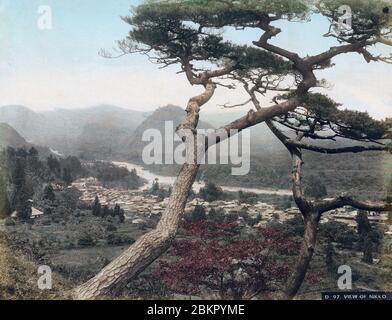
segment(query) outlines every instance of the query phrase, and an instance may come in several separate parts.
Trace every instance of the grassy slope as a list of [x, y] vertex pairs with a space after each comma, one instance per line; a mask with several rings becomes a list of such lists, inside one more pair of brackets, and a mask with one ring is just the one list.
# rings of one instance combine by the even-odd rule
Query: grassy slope
[[39, 299], [59, 299], [70, 298], [63, 294], [68, 288], [66, 281], [56, 274], [53, 274], [53, 283], [54, 289], [49, 291], [42, 291], [38, 289], [37, 282], [39, 276], [37, 271], [39, 266], [26, 254], [17, 249], [12, 247], [4, 233], [0, 232], [0, 300], [9, 300], [22, 299], [26, 300]]

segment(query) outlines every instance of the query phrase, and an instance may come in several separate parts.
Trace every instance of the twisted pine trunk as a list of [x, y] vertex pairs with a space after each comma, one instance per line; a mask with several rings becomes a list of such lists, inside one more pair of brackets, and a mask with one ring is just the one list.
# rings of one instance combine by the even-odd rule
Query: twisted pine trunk
[[299, 256], [295, 265], [294, 270], [287, 283], [284, 289], [283, 294], [283, 299], [291, 300], [295, 297], [299, 290], [305, 278], [308, 268], [313, 256], [316, 244], [318, 227], [318, 222], [319, 220], [316, 214], [308, 214], [305, 218], [305, 231], [301, 247]]
[[167, 250], [171, 245], [177, 232], [178, 226], [185, 208], [189, 192], [191, 189], [199, 167], [198, 165], [193, 165], [185, 164], [182, 169], [178, 177], [168, 206], [163, 216], [156, 229], [144, 235], [116, 259], [102, 270], [99, 274], [75, 290], [79, 299], [95, 299], [99, 297], [108, 296], [115, 294], [118, 288], [129, 280], [135, 277]]
[[92, 279], [78, 287], [75, 291], [77, 298], [82, 299], [95, 299], [100, 297], [113, 295], [125, 284], [144, 270], [170, 247], [176, 235], [181, 220], [183, 216], [188, 197], [200, 166], [197, 161], [198, 159], [198, 153], [206, 151], [204, 143], [200, 144], [197, 138], [196, 128], [198, 124], [200, 107], [209, 101], [215, 92], [216, 86], [211, 80], [203, 85], [205, 89], [203, 93], [190, 99], [187, 106], [187, 115], [182, 124], [178, 127], [177, 131], [182, 133], [188, 150], [192, 150], [193, 158], [182, 166], [182, 168], [177, 178], [166, 209], [160, 221], [154, 230], [144, 235], [139, 239], [117, 258]]

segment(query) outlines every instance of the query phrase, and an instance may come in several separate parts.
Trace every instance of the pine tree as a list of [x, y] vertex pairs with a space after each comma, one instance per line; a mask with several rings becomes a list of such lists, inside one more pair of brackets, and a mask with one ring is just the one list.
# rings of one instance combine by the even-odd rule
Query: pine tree
[[309, 176], [309, 180], [305, 190], [305, 194], [308, 196], [312, 198], [318, 199], [322, 199], [323, 197], [327, 196], [327, 189], [326, 187], [319, 178], [313, 175]]
[[188, 222], [194, 223], [197, 222], [202, 221], [207, 219], [206, 211], [204, 206], [200, 205], [196, 205], [193, 211], [188, 219]]
[[331, 273], [335, 273], [335, 263], [334, 259], [335, 253], [334, 247], [330, 238], [328, 241], [325, 250], [325, 260], [327, 268], [327, 270]]
[[152, 194], [157, 194], [160, 190], [159, 180], [156, 178], [153, 183], [152, 188]]
[[49, 184], [45, 187], [44, 192], [44, 197], [43, 195], [44, 200], [48, 200], [52, 202], [55, 201], [56, 197], [54, 191], [54, 190], [51, 184]]
[[112, 212], [106, 204], [104, 207], [103, 205], [102, 215], [103, 217], [107, 217], [107, 216], [111, 215]]
[[117, 203], [114, 208], [114, 216], [120, 216], [121, 212], [121, 209], [119, 205]]
[[223, 195], [222, 189], [213, 183], [211, 182], [209, 182], [205, 187], [200, 189], [199, 194], [200, 197], [205, 200], [209, 202], [212, 202], [221, 199]]
[[16, 209], [18, 218], [25, 220], [31, 218], [31, 204], [29, 200], [32, 195], [31, 192], [27, 186], [26, 179], [26, 167], [24, 159], [20, 157], [17, 157], [15, 166], [14, 171], [12, 175], [12, 181], [14, 186], [13, 201], [12, 206]]
[[368, 218], [367, 212], [362, 210], [359, 210], [356, 218], [358, 233], [361, 238], [365, 239], [368, 234], [370, 233], [372, 229]]
[[360, 237], [360, 245], [363, 252], [363, 260], [365, 263], [372, 264], [373, 262], [373, 254], [374, 244], [373, 242], [374, 240], [372, 236], [373, 230], [368, 218], [367, 212], [365, 211], [360, 210], [358, 213], [356, 220], [358, 225], [358, 233]]
[[114, 210], [114, 216], [119, 217], [120, 222], [123, 223], [125, 222], [125, 214], [123, 209], [121, 209], [121, 207], [117, 204], [116, 203]]
[[49, 168], [50, 171], [56, 175], [59, 175], [60, 173], [61, 167], [59, 162], [56, 158], [51, 155], [47, 158], [47, 164]]
[[73, 179], [69, 169], [68, 168], [64, 168], [63, 171], [63, 175], [62, 177], [63, 181], [67, 184], [65, 185], [70, 185], [73, 181]]
[[101, 206], [98, 196], [96, 196], [92, 206], [92, 212], [94, 216], [100, 216], [101, 214]]
[[365, 240], [364, 238], [363, 251], [363, 261], [368, 264], [373, 264], [373, 242], [370, 236], [366, 236]]
[[[174, 67], [183, 72], [190, 85], [201, 88], [199, 94], [190, 96], [187, 106], [187, 117], [179, 124], [178, 129], [188, 129], [196, 139], [199, 116], [203, 106], [213, 98], [219, 85], [225, 85], [228, 77], [236, 86], [237, 82], [252, 86], [251, 96], [255, 109], [242, 117], [222, 125], [228, 134], [234, 128], [237, 132], [276, 118], [288, 119], [292, 125], [298, 117], [298, 108], [304, 109], [304, 115], [314, 114], [327, 124], [337, 124], [336, 132], [339, 137], [343, 135], [362, 140], [364, 136], [373, 140], [380, 139], [384, 132], [370, 120], [368, 115], [359, 117], [357, 113], [342, 111], [338, 118], [327, 110], [328, 106], [335, 113], [336, 106], [309, 103], [310, 92], [324, 83], [317, 70], [334, 68], [334, 58], [342, 54], [359, 53], [367, 62], [388, 60], [388, 56], [379, 55], [377, 42], [389, 44], [391, 35], [390, 20], [382, 11], [386, 1], [380, 0], [348, 1], [352, 10], [351, 31], [336, 34], [331, 24], [331, 32], [319, 34], [337, 40], [335, 46], [311, 56], [280, 46], [275, 39], [280, 33], [290, 29], [290, 22], [302, 21], [306, 23], [319, 16], [332, 22], [338, 15], [342, 5], [347, 5], [347, 1], [339, 0], [308, 1], [300, 0], [243, 0], [233, 1], [211, 0], [198, 0], [172, 1], [147, 1], [133, 9], [131, 16], [123, 18], [130, 28], [125, 39], [119, 42], [119, 49], [125, 54], [138, 52], [147, 55], [162, 66]], [[187, 199], [200, 167], [197, 163], [185, 163], [178, 174], [173, 192], [161, 221], [154, 230], [141, 238], [93, 278], [77, 288], [77, 297], [85, 299], [92, 299], [108, 295], [140, 274], [154, 261], [168, 250], [173, 241], [186, 206]], [[297, 265], [284, 290], [286, 298], [292, 298], [298, 292], [312, 258], [317, 238], [317, 225], [320, 212], [305, 212], [309, 229]], [[246, 39], [250, 29], [258, 34], [244, 44], [229, 40], [225, 32], [232, 29], [242, 30]], [[200, 148], [204, 149], [223, 140], [213, 134]], [[279, 91], [270, 96], [274, 104], [264, 107], [265, 93], [269, 95], [275, 88]], [[187, 137], [184, 141], [187, 147], [194, 147], [194, 140]], [[298, 170], [303, 160], [295, 158]], [[301, 146], [306, 143], [290, 142]], [[289, 150], [298, 149], [291, 144]], [[314, 206], [303, 205], [307, 209]], [[202, 260], [197, 254], [192, 256]], [[280, 84], [274, 86], [275, 80]], [[288, 94], [281, 93], [287, 90]]]
[[119, 216], [120, 222], [120, 223], [124, 223], [125, 221], [125, 213], [123, 209], [121, 209], [120, 212]]
[[32, 147], [31, 147], [29, 151], [29, 156], [34, 157], [38, 157], [38, 152], [36, 148]]
[[9, 200], [7, 194], [1, 190], [0, 199], [0, 219], [2, 219], [10, 216], [12, 212]]

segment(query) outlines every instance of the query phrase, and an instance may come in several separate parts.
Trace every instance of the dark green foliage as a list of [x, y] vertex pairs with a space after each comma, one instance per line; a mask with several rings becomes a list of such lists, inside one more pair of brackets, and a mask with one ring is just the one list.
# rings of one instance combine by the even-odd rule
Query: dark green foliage
[[109, 207], [106, 205], [104, 205], [101, 211], [102, 216], [105, 217], [111, 215], [111, 213]]
[[66, 185], [70, 185], [73, 181], [75, 179], [82, 177], [86, 175], [86, 170], [83, 168], [81, 163], [78, 158], [72, 156], [62, 159], [58, 159], [50, 155], [47, 159], [47, 165], [50, 171], [57, 179], [61, 179]]
[[107, 238], [107, 241], [108, 245], [129, 245], [135, 242], [135, 239], [132, 238], [126, 235], [118, 235], [111, 233], [110, 233]]
[[190, 21], [210, 27], [221, 28], [227, 26], [239, 27], [248, 26], [254, 26], [262, 19], [264, 19], [266, 14], [277, 15], [290, 19], [295, 18], [305, 18], [305, 14], [308, 13], [310, 8], [307, 1], [299, 0], [276, 0], [272, 1], [266, 0], [245, 0], [235, 1], [231, 0], [227, 1], [213, 0], [184, 0], [180, 1], [176, 0], [146, 1], [144, 5], [139, 6], [134, 10], [135, 22], [140, 22], [155, 18], [158, 19], [164, 16], [185, 21]]
[[230, 212], [232, 213], [225, 214], [225, 220], [224, 218], [225, 223], [232, 223], [238, 220], [239, 215], [236, 213]]
[[372, 226], [369, 221], [367, 214], [367, 212], [363, 211], [359, 211], [356, 219], [358, 226], [358, 234], [360, 239], [359, 243], [359, 247], [363, 252], [363, 259], [365, 263], [372, 264], [373, 262], [373, 254], [377, 248], [380, 244], [383, 237], [383, 234], [376, 226]]
[[32, 147], [29, 149], [29, 156], [32, 157], [38, 157], [38, 152], [36, 148]]
[[254, 226], [260, 222], [262, 218], [262, 216], [260, 213], [253, 217], [254, 216], [250, 216], [250, 215], [246, 209], [241, 211], [240, 211], [238, 215], [239, 217], [243, 218], [246, 225], [254, 227], [252, 226]]
[[61, 159], [60, 163], [62, 168], [65, 169], [66, 169], [75, 176], [79, 177], [84, 175], [86, 173], [80, 161], [77, 157], [71, 156], [64, 159]]
[[8, 197], [5, 187], [5, 184], [1, 183], [0, 184], [0, 219], [2, 219], [6, 218], [10, 216], [12, 212], [10, 203]]
[[386, 127], [383, 122], [375, 120], [366, 112], [353, 111], [349, 110], [344, 110], [337, 113], [335, 117], [337, 123], [344, 124], [340, 128], [341, 133], [350, 138], [359, 139], [365, 136], [371, 139], [379, 139], [383, 138], [386, 132]]
[[124, 223], [125, 221], [125, 214], [123, 209], [121, 209], [121, 207], [117, 204], [116, 204], [114, 209], [113, 212], [113, 216], [115, 216], [119, 217], [121, 223]]
[[92, 212], [94, 216], [101, 216], [101, 208], [102, 210], [101, 206], [98, 196], [96, 196], [94, 201], [92, 205]]
[[98, 196], [96, 196], [94, 201], [91, 207], [92, 214], [97, 217], [101, 217], [103, 218], [111, 216], [112, 217], [118, 217], [119, 220], [122, 224], [125, 220], [125, 214], [123, 209], [117, 204], [116, 204], [114, 208], [109, 208], [109, 206], [105, 205], [104, 204], [103, 208], [99, 200]]
[[341, 247], [349, 249], [354, 249], [356, 244], [359, 240], [359, 236], [355, 233], [354, 229], [350, 227], [343, 223], [335, 221], [330, 222], [326, 223], [320, 225], [319, 230], [320, 237], [325, 238], [329, 242], [338, 243]]
[[11, 207], [9, 200], [9, 196], [7, 190], [7, 170], [8, 172], [4, 159], [0, 158], [0, 219], [3, 219], [11, 215], [12, 212]]
[[[70, 184], [72, 181], [72, 166], [68, 168], [62, 166], [62, 162], [52, 156], [48, 157], [46, 161], [41, 161], [37, 150], [31, 147], [29, 151], [22, 149], [14, 149], [9, 147], [8, 149], [0, 153], [1, 165], [1, 171], [0, 180], [4, 185], [3, 192], [7, 195], [9, 202], [9, 208], [6, 210], [16, 211], [18, 216], [23, 220], [30, 219], [32, 202], [35, 201], [39, 202], [42, 201], [42, 210], [52, 211], [53, 203], [45, 203], [45, 201], [54, 202], [56, 199], [51, 183], [54, 182], [61, 184]], [[72, 209], [74, 202], [72, 199], [63, 199], [60, 197], [59, 201], [56, 205], [61, 204], [65, 201], [67, 202], [64, 208]], [[63, 174], [61, 178], [60, 174], [63, 169]]]
[[[135, 8], [132, 16], [123, 18], [132, 28], [127, 38], [118, 44], [124, 52], [150, 52], [158, 62], [164, 64], [196, 61], [207, 61], [216, 65], [226, 65], [234, 68], [240, 73], [253, 68], [269, 70], [279, 73], [286, 73], [292, 66], [279, 57], [269, 52], [245, 45], [240, 45], [224, 40], [224, 37], [211, 28], [222, 28], [228, 26], [254, 26], [261, 20], [266, 19], [267, 13], [279, 12], [290, 18], [296, 16], [303, 16], [307, 9], [302, 1], [281, 0], [279, 5], [268, 1], [249, 2], [195, 1], [183, 1], [179, 2], [163, 1], [145, 3]], [[290, 9], [289, 12], [281, 9], [283, 4]]]
[[200, 205], [196, 205], [193, 211], [189, 214], [185, 216], [185, 220], [189, 223], [193, 223], [205, 220], [207, 219], [206, 211], [204, 206]]
[[[150, 194], [156, 196], [162, 201], [166, 198], [169, 197], [172, 191], [172, 188], [166, 189], [160, 186], [158, 178], [157, 180], [156, 178], [153, 182], [151, 189], [149, 191]], [[189, 197], [192, 197], [192, 195], [190, 191]]]
[[63, 171], [62, 179], [65, 183], [66, 185], [70, 185], [73, 181], [72, 174], [71, 176], [70, 169], [66, 168], [64, 168]]
[[212, 208], [209, 212], [208, 217], [208, 219], [214, 221], [218, 223], [223, 223], [225, 220], [225, 213], [223, 209], [216, 209]]
[[298, 215], [293, 218], [286, 221], [285, 224], [285, 228], [290, 235], [293, 236], [298, 236], [302, 237], [304, 234], [304, 225], [302, 217], [299, 215]]
[[87, 168], [87, 175], [97, 178], [103, 185], [105, 187], [109, 188], [114, 187], [118, 188], [119, 187], [126, 189], [136, 189], [143, 185], [143, 181], [137, 174], [136, 170], [128, 171], [127, 168], [115, 166], [114, 164], [107, 162], [97, 161]]
[[369, 37], [373, 35], [377, 35], [391, 28], [391, 19], [390, 15], [384, 13], [384, 8], [388, 7], [391, 5], [390, 1], [384, 0], [321, 0], [318, 8], [323, 15], [336, 19], [338, 9], [343, 5], [349, 6], [352, 14], [352, 28], [355, 34], [347, 33], [340, 35], [340, 38], [347, 40], [358, 39], [362, 39], [365, 37]]
[[54, 190], [51, 184], [49, 184], [45, 187], [44, 192], [43, 199], [46, 200], [48, 200], [52, 202], [55, 201], [56, 197], [54, 191]]
[[47, 164], [49, 168], [50, 172], [54, 173], [55, 175], [59, 175], [61, 171], [61, 167], [60, 163], [56, 158], [51, 155], [47, 158]]
[[95, 242], [93, 238], [90, 234], [86, 233], [84, 233], [78, 240], [78, 245], [82, 247], [91, 247], [95, 245]]
[[120, 216], [121, 214], [121, 209], [119, 205], [117, 203], [114, 208], [114, 216]]
[[241, 189], [238, 193], [239, 201], [239, 203], [254, 204], [258, 202], [258, 199], [257, 194], [244, 192]]
[[305, 192], [307, 196], [317, 199], [321, 199], [326, 196], [328, 195], [326, 187], [319, 178], [313, 175], [311, 176], [310, 176], [308, 181], [306, 185]]
[[366, 236], [363, 242], [363, 261], [368, 264], [373, 264], [373, 242], [371, 236]]
[[328, 271], [332, 274], [334, 274], [336, 271], [335, 254], [336, 254], [332, 242], [327, 240], [327, 243], [325, 249], [325, 263]]
[[[130, 172], [124, 168], [118, 168], [108, 164], [102, 163], [84, 168], [78, 159], [74, 157], [70, 157], [60, 160], [52, 156], [48, 157], [45, 162], [40, 160], [37, 151], [33, 148], [29, 150], [9, 148], [0, 154], [0, 185], [1, 189], [0, 196], [0, 216], [6, 217], [16, 210], [20, 219], [26, 220], [30, 218], [32, 202], [34, 201], [34, 206], [38, 208], [47, 214], [52, 214], [54, 220], [62, 216], [68, 216], [83, 205], [79, 202], [80, 194], [75, 188], [65, 188], [60, 191], [54, 191], [53, 185], [57, 183], [61, 186], [70, 185], [74, 179], [83, 176], [90, 176], [91, 170], [102, 179], [109, 180], [114, 183], [120, 178], [119, 186], [123, 181], [126, 186], [142, 183], [137, 175], [136, 171]], [[102, 208], [98, 198], [91, 207], [83, 209], [91, 210], [97, 216], [109, 216], [118, 217], [121, 223], [125, 221], [124, 211], [118, 205], [114, 208]]]
[[56, 205], [68, 209], [66, 210], [69, 214], [70, 213], [74, 210], [76, 210], [80, 205], [79, 201], [79, 197], [82, 195], [80, 193], [77, 189], [73, 188], [65, 188], [65, 189], [58, 193], [56, 197]]
[[151, 191], [153, 193], [158, 193], [160, 190], [159, 180], [157, 179], [155, 179], [152, 186]]
[[[269, 52], [249, 46], [239, 45], [225, 40], [217, 30], [225, 33], [223, 28], [232, 27], [243, 29], [247, 27], [256, 28], [272, 19], [299, 20], [306, 20], [313, 14], [322, 14], [333, 22], [339, 17], [339, 10], [342, 5], [349, 5], [353, 12], [353, 33], [339, 35], [342, 41], [351, 42], [355, 39], [362, 39], [380, 35], [381, 31], [391, 27], [391, 18], [382, 11], [389, 2], [381, 0], [325, 0], [317, 1], [318, 5], [314, 5], [314, 1], [304, 0], [243, 0], [237, 1], [199, 0], [172, 1], [148, 1], [134, 8], [132, 16], [123, 18], [132, 28], [127, 38], [118, 44], [124, 52], [145, 52], [152, 56], [160, 63], [166, 64], [195, 61], [206, 61], [216, 64], [226, 64], [232, 66], [237, 70], [264, 69], [273, 70], [278, 73], [285, 73], [290, 69], [290, 65], [280, 58]], [[317, 67], [324, 68], [332, 66], [328, 60]]]
[[33, 195], [33, 191], [29, 185], [26, 176], [26, 170], [27, 166], [26, 161], [26, 153], [19, 151], [14, 159], [15, 165], [12, 170], [10, 178], [13, 191], [11, 197], [11, 206], [17, 213], [17, 217], [23, 220], [29, 219], [31, 215], [31, 203], [30, 201]]
[[220, 188], [213, 183], [211, 182], [209, 182], [205, 187], [200, 189], [199, 193], [199, 197], [209, 202], [212, 202], [217, 200], [222, 199], [222, 198], [224, 194], [221, 188]]
[[372, 228], [369, 221], [368, 216], [366, 211], [359, 210], [357, 215], [356, 220], [358, 226], [357, 228], [359, 236], [365, 238], [367, 234], [371, 232]]
[[283, 151], [284, 155], [275, 152], [272, 157], [265, 154], [252, 156], [250, 160], [250, 170], [249, 174], [241, 176], [231, 176], [231, 165], [208, 165], [203, 168], [205, 180], [213, 181], [222, 185], [229, 185], [247, 187], [256, 187], [260, 188], [264, 187], [285, 188], [289, 188], [290, 184], [289, 178], [290, 176], [290, 161], [285, 150]]
[[[294, 122], [296, 126], [309, 126], [309, 118], [316, 122], [316, 131], [320, 131], [323, 129], [328, 129], [332, 127], [335, 132], [343, 137], [351, 139], [362, 139], [366, 138], [375, 140], [383, 138], [388, 130], [390, 124], [386, 121], [379, 121], [374, 119], [366, 112], [355, 111], [346, 109], [344, 110], [341, 109], [341, 104], [336, 102], [326, 95], [319, 93], [309, 93], [304, 97], [303, 106], [308, 112], [306, 117], [295, 115], [293, 115], [292, 125]], [[281, 95], [281, 98], [286, 99], [291, 96], [293, 93]]]

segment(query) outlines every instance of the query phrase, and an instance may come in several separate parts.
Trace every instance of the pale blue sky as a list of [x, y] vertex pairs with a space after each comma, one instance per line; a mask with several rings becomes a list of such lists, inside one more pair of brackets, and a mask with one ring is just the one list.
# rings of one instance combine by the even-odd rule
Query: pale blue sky
[[[67, 108], [85, 107], [97, 104], [108, 103], [140, 110], [151, 110], [159, 106], [172, 103], [184, 106], [189, 96], [198, 92], [198, 88], [191, 88], [182, 75], [175, 75], [175, 69], [160, 70], [143, 57], [136, 55], [128, 56], [117, 59], [105, 59], [98, 55], [100, 48], [111, 49], [116, 40], [123, 38], [129, 30], [129, 26], [121, 20], [120, 16], [128, 15], [131, 6], [143, 1], [135, 0], [0, 0], [0, 105], [9, 104], [23, 104], [36, 110], [45, 110], [58, 107]], [[379, 118], [392, 114], [391, 107], [392, 102], [391, 83], [392, 65], [373, 64], [367, 65], [359, 55], [351, 54], [336, 58], [337, 67], [323, 74], [335, 86], [326, 92], [349, 107], [365, 110]], [[285, 30], [274, 42], [303, 54], [314, 54], [324, 50], [334, 44], [333, 40], [321, 37], [328, 29], [327, 21], [316, 17], [310, 24], [298, 23], [281, 23]], [[39, 15], [37, 9], [42, 5], [50, 5], [53, 16], [53, 30], [39, 30], [37, 26]], [[228, 102], [239, 102], [243, 97], [239, 94], [221, 89], [211, 103], [211, 110], [218, 111], [216, 105]], [[260, 35], [258, 31], [235, 32], [227, 29], [227, 38], [243, 43], [250, 43]]]

